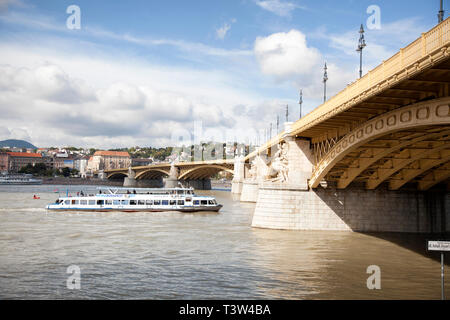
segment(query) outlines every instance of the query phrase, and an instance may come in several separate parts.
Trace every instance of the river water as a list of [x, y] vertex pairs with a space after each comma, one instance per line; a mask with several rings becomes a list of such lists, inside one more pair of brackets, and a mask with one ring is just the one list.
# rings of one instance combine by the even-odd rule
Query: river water
[[[197, 191], [203, 194], [212, 194], [224, 206], [219, 213], [185, 213], [171, 212], [149, 213], [124, 213], [120, 212], [100, 213], [69, 213], [47, 212], [43, 207], [57, 198], [58, 192], [65, 195], [67, 186], [0, 186], [0, 299], [314, 299], [441, 299], [439, 255], [425, 252], [426, 235], [404, 234], [365, 234], [350, 232], [308, 231], [284, 231], [250, 228], [254, 204], [240, 203], [227, 191]], [[368, 290], [367, 285], [367, 267], [371, 265], [379, 266], [381, 289]], [[67, 289], [68, 266], [77, 266], [80, 271], [80, 289]], [[70, 186], [69, 192], [73, 193], [87, 187]], [[449, 281], [445, 295], [450, 296], [450, 285]], [[41, 200], [32, 200], [34, 194], [40, 195]]]

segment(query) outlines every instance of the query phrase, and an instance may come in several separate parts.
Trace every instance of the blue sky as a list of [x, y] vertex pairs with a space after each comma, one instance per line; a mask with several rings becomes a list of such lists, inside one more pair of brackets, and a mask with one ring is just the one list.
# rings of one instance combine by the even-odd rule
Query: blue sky
[[[172, 145], [181, 138], [235, 140], [254, 142], [265, 140], [264, 132], [278, 115], [283, 122], [285, 105], [289, 103], [292, 121], [298, 118], [298, 90], [303, 88], [304, 114], [322, 103], [322, 68], [325, 60], [328, 65], [328, 90], [330, 97], [357, 78], [359, 65], [356, 49], [360, 24], [364, 23], [367, 46], [364, 50], [364, 72], [374, 67], [436, 24], [439, 1], [390, 1], [322, 0], [150, 1], [60, 1], [0, 0], [0, 112], [4, 115], [0, 120], [0, 139], [24, 138], [39, 146], [66, 145], [106, 148], [139, 145]], [[81, 30], [71, 30], [66, 27], [68, 5], [77, 5], [81, 12]], [[380, 29], [370, 29], [366, 22], [371, 15], [366, 11], [371, 4], [380, 8]]]

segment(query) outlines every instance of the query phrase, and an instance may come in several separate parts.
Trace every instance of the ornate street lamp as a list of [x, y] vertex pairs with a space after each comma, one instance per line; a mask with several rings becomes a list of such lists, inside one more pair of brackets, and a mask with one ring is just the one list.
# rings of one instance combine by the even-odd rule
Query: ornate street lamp
[[324, 88], [324, 103], [326, 100], [326, 83], [328, 79], [327, 70], [327, 66], [325, 61], [324, 72], [323, 78]]
[[366, 45], [364, 37], [364, 31], [362, 23], [359, 31], [360, 35], [358, 47], [357, 47], [356, 51], [360, 53], [360, 68], [359, 73], [360, 79], [362, 76], [362, 52], [364, 48]]
[[299, 106], [299, 118], [303, 117], [302, 116], [302, 105], [303, 101], [302, 96], [302, 88], [300, 91]]
[[438, 14], [438, 23], [441, 23], [443, 20], [444, 15], [443, 4], [443, 0], [440, 0], [440, 10]]

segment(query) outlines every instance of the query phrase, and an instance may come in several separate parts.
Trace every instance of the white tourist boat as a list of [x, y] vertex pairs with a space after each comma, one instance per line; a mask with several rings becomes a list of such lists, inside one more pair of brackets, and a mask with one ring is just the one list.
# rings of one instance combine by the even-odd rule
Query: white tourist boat
[[0, 185], [39, 185], [43, 183], [43, 180], [34, 178], [31, 174], [24, 174], [6, 175], [2, 175], [4, 174], [0, 175]]
[[193, 188], [123, 188], [99, 187], [97, 194], [86, 194], [79, 192], [75, 197], [68, 194], [64, 197], [59, 197], [55, 202], [46, 206], [47, 210], [72, 211], [98, 211], [102, 212], [109, 211], [120, 211], [127, 212], [148, 211], [152, 212], [163, 211], [180, 211], [184, 212], [211, 211], [217, 212], [221, 209], [222, 205], [217, 203], [214, 197], [209, 196], [195, 195]]

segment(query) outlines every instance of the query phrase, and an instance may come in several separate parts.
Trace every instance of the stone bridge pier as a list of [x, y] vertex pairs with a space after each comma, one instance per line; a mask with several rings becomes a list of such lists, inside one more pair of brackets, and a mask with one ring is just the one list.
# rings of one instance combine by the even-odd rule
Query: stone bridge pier
[[410, 232], [414, 233], [445, 232], [450, 231], [450, 192], [443, 190], [424, 191], [418, 190], [389, 190], [386, 186], [375, 189], [368, 189], [356, 184], [344, 189], [338, 189], [336, 185], [328, 184], [324, 179], [316, 188], [312, 188], [307, 184], [313, 173], [313, 151], [308, 140], [285, 136], [283, 151], [278, 150], [270, 162], [270, 166], [277, 167], [280, 162], [286, 164], [287, 176], [279, 173], [270, 177], [270, 170], [261, 170], [265, 165], [263, 161], [255, 160], [256, 169], [250, 169], [251, 173], [269, 173], [264, 177], [258, 177], [253, 180], [244, 180], [241, 201], [254, 201], [250, 194], [257, 188], [256, 205], [252, 221], [252, 227], [293, 230], [344, 230], [364, 232]]

